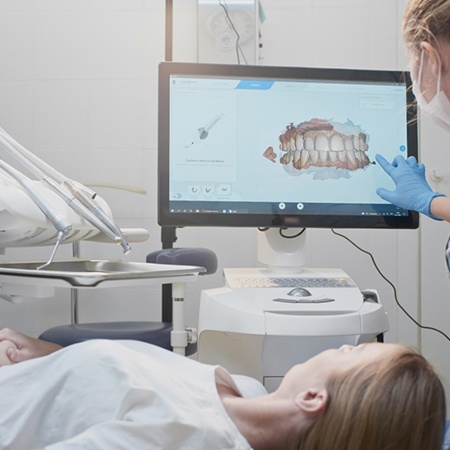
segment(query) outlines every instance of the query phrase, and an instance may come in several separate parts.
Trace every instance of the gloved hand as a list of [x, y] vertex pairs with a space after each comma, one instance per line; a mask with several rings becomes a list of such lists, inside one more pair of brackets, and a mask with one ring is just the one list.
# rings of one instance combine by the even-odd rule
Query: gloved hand
[[382, 188], [377, 189], [377, 193], [381, 198], [390, 202], [402, 208], [419, 212], [437, 220], [441, 220], [431, 214], [430, 209], [430, 204], [433, 198], [444, 194], [435, 193], [428, 184], [425, 178], [425, 166], [422, 164], [418, 164], [415, 157], [409, 157], [405, 160], [401, 155], [396, 156], [391, 165], [382, 155], [376, 155], [376, 160], [386, 173], [392, 178], [396, 185], [396, 189], [392, 191]]

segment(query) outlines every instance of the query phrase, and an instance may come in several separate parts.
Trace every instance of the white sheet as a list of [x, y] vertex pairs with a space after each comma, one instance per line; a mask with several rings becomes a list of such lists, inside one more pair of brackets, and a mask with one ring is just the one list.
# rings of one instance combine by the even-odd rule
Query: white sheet
[[215, 367], [202, 364], [150, 345], [136, 342], [91, 341], [67, 348], [47, 357], [0, 369], [0, 399], [3, 419], [0, 424], [0, 449], [21, 450], [44, 447], [50, 450], [86, 449], [90, 450], [171, 449], [249, 449], [250, 447], [226, 413], [217, 393], [215, 382]]

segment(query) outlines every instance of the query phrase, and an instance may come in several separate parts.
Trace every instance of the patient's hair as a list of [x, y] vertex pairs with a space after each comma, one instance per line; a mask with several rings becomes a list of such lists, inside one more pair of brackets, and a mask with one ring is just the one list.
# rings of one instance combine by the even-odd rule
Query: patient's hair
[[326, 385], [329, 395], [329, 401], [325, 410], [307, 433], [299, 447], [302, 450], [440, 450], [443, 442], [446, 412], [445, 393], [441, 382], [431, 366], [422, 356], [412, 350], [406, 348], [403, 352], [383, 362], [375, 362], [353, 371], [332, 377]]
[[450, 43], [450, 0], [409, 0], [403, 16], [403, 36], [412, 56], [418, 58], [420, 54], [420, 44], [423, 40], [432, 44], [438, 39], [446, 41]]

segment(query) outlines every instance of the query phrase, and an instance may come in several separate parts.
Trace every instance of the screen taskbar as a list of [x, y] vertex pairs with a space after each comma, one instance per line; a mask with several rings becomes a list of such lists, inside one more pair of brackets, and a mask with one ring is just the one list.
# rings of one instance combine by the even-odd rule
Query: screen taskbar
[[211, 201], [206, 202], [200, 201], [170, 201], [169, 213], [180, 214], [249, 214], [304, 215], [340, 215], [363, 216], [408, 216], [408, 211], [390, 204], [383, 203], [373, 204], [314, 203], [290, 202], [229, 202], [223, 201], [219, 202]]

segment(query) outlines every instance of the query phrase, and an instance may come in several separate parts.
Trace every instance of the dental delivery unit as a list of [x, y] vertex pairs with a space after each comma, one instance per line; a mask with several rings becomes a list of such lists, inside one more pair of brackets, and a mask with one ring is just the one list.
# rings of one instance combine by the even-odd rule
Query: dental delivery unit
[[[54, 245], [54, 249], [48, 262], [41, 269], [52, 262], [59, 244], [97, 238], [101, 239], [105, 236], [122, 247], [125, 255], [132, 251], [126, 236], [113, 220], [111, 211], [107, 203], [94, 192], [80, 183], [70, 179], [60, 173], [26, 149], [0, 127], [0, 148], [32, 174], [37, 179], [32, 179], [0, 158], [0, 221], [1, 225], [0, 248], [42, 245]], [[147, 237], [143, 229], [144, 241]]]

